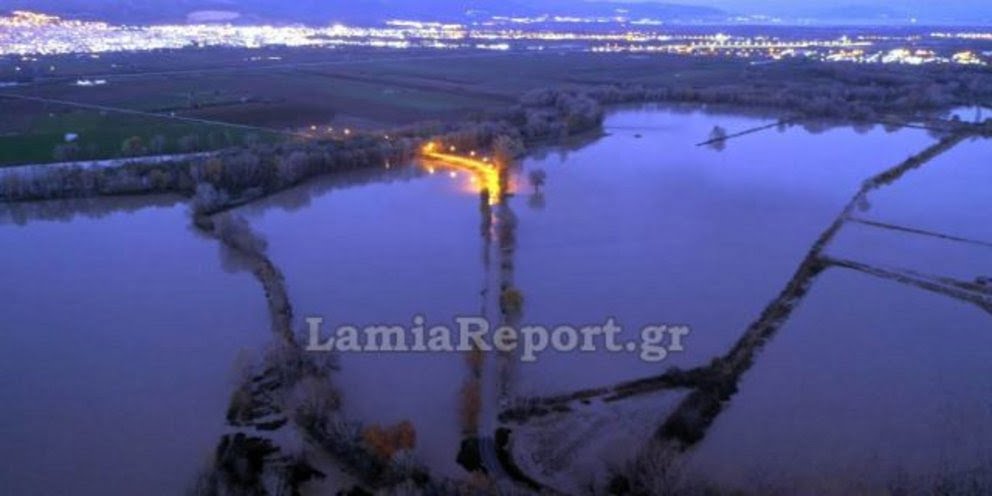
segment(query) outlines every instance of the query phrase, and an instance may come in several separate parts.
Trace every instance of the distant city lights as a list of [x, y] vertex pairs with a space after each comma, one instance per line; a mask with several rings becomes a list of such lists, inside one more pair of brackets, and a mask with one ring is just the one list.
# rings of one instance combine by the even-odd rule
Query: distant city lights
[[[806, 58], [831, 62], [903, 64], [949, 63], [967, 65], [989, 65], [989, 52], [958, 47], [956, 52], [940, 54], [928, 49], [915, 47], [922, 41], [953, 39], [992, 42], [992, 33], [974, 32], [937, 32], [900, 36], [864, 34], [853, 38], [815, 39], [755, 35], [745, 36], [724, 34], [677, 34], [655, 31], [663, 23], [649, 19], [587, 18], [544, 16], [524, 18], [494, 17], [488, 21], [466, 24], [429, 22], [414, 20], [389, 20], [380, 27], [360, 27], [337, 24], [324, 27], [216, 24], [189, 24], [132, 26], [65, 19], [56, 16], [24, 11], [15, 11], [8, 16], [0, 18], [0, 56], [16, 56], [26, 63], [44, 55], [85, 54], [97, 59], [100, 53], [144, 51], [193, 47], [233, 47], [253, 49], [268, 47], [347, 47], [358, 46], [395, 49], [468, 49], [506, 51], [514, 49], [539, 50], [555, 47], [604, 53], [662, 53], [695, 56], [727, 56], [769, 61], [787, 58]], [[553, 30], [544, 28], [547, 24], [622, 23], [619, 31]], [[282, 57], [250, 57], [251, 61], [278, 60]], [[79, 86], [90, 85], [80, 80]]]

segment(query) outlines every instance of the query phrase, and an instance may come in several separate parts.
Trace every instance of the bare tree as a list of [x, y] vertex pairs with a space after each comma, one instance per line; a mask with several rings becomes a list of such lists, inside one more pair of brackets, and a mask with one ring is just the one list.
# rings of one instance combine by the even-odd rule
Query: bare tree
[[722, 127], [718, 125], [711, 130], [709, 143], [712, 148], [718, 151], [723, 151], [726, 147], [726, 142], [728, 138], [728, 132]]

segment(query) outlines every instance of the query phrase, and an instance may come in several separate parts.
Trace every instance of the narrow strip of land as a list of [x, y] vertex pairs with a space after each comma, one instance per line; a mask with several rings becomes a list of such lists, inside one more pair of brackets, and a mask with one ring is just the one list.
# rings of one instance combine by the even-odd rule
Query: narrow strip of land
[[851, 222], [873, 227], [897, 231], [936, 238], [951, 241], [992, 248], [992, 242], [988, 242], [980, 240], [975, 240], [936, 232], [910, 227], [903, 226], [875, 221], [854, 217], [847, 219]]
[[850, 269], [880, 278], [897, 282], [973, 304], [992, 314], [992, 288], [982, 289], [975, 284], [934, 276], [922, 274], [906, 269], [887, 269], [847, 259], [825, 257], [824, 261], [830, 265]]
[[739, 132], [716, 138], [710, 139], [706, 141], [696, 144], [697, 147], [706, 146], [728, 141], [732, 139], [759, 132], [777, 127], [781, 125], [786, 125], [794, 123], [799, 119], [788, 119], [786, 120], [782, 120], [769, 124], [747, 129]]

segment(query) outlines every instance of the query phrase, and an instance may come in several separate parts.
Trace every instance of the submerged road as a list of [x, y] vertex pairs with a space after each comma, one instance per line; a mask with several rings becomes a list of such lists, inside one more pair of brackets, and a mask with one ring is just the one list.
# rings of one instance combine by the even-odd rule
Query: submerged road
[[781, 120], [768, 124], [748, 129], [731, 134], [715, 138], [696, 144], [697, 147], [707, 146], [728, 141], [728, 140], [774, 128], [783, 125], [788, 125], [796, 122], [798, 119], [791, 119], [787, 120]]

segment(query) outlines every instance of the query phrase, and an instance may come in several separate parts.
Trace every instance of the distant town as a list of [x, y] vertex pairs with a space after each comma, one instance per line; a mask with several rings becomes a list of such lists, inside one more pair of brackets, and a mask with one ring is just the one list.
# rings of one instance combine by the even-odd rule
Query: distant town
[[82, 54], [97, 57], [104, 53], [131, 52], [206, 47], [264, 48], [269, 47], [377, 47], [395, 49], [454, 49], [542, 51], [547, 50], [578, 51], [601, 53], [662, 53], [704, 57], [725, 56], [752, 59], [757, 63], [785, 59], [803, 59], [874, 64], [954, 64], [987, 66], [992, 60], [992, 32], [964, 28], [931, 30], [921, 27], [902, 28], [878, 27], [802, 29], [774, 25], [724, 26], [696, 26], [670, 25], [651, 19], [556, 17], [550, 16], [527, 18], [499, 17], [468, 23], [446, 23], [411, 20], [388, 20], [375, 27], [338, 24], [324, 26], [231, 24], [220, 12], [191, 18], [187, 24], [123, 25], [63, 18], [36, 12], [16, 11], [0, 18], [0, 56], [18, 62], [48, 55]]

